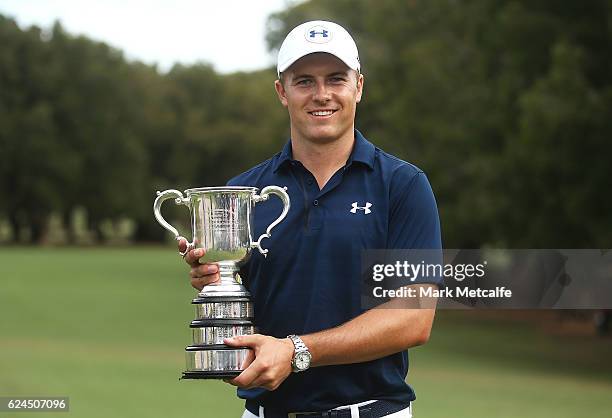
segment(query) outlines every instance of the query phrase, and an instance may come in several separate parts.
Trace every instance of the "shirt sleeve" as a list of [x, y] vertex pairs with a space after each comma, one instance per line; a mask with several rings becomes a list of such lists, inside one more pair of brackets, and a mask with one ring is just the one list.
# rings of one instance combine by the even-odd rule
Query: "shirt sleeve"
[[[390, 189], [390, 206], [387, 250], [393, 250], [395, 258], [399, 256], [412, 263], [439, 264], [443, 269], [443, 264], [441, 233], [439, 217], [436, 201], [430, 184], [424, 172], [408, 165], [399, 168], [392, 179]], [[428, 276], [418, 276], [412, 284], [431, 283], [443, 287], [443, 276], [435, 274]]]

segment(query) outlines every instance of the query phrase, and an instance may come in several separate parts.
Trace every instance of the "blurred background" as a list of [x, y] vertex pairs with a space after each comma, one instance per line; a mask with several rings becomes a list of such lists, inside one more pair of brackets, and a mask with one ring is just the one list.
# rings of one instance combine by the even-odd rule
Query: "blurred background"
[[[238, 416], [243, 408], [230, 386], [217, 382], [179, 382], [183, 347], [189, 343], [187, 323], [193, 315], [186, 269], [174, 252], [170, 237], [153, 219], [152, 204], [156, 190], [217, 185], [278, 152], [289, 136], [288, 118], [273, 90], [275, 54], [287, 31], [311, 18], [337, 21], [356, 38], [366, 81], [364, 98], [358, 108], [357, 127], [377, 146], [419, 166], [427, 173], [438, 200], [445, 248], [610, 248], [612, 237], [612, 169], [612, 0], [523, 0], [364, 0], [247, 2], [234, 0], [225, 2], [105, 2], [104, 8], [93, 2], [0, 0], [0, 396], [70, 396], [72, 416], [173, 416], [192, 414], [214, 417]], [[583, 311], [444, 312], [439, 313], [429, 345], [411, 351], [411, 370], [407, 379], [417, 390], [416, 416], [455, 417], [608, 417], [612, 406], [612, 340], [608, 337], [610, 313]], [[187, 210], [163, 207], [167, 218], [187, 223]]]

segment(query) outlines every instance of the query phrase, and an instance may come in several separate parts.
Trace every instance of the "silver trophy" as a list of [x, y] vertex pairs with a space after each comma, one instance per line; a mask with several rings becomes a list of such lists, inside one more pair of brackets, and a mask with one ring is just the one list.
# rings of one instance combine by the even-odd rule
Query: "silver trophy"
[[[262, 240], [270, 238], [272, 229], [286, 217], [290, 207], [289, 196], [283, 188], [276, 186], [266, 186], [257, 195], [258, 187], [210, 187], [187, 189], [184, 194], [174, 189], [158, 192], [154, 204], [154, 214], [156, 219], [164, 228], [173, 233], [177, 240], [183, 239], [175, 228], [161, 216], [161, 204], [171, 198], [178, 205], [185, 205], [190, 209], [192, 238], [182, 256], [192, 249], [203, 248], [206, 254], [198, 260], [202, 263], [216, 263], [219, 267], [220, 279], [217, 283], [205, 286], [192, 301], [196, 308], [196, 319], [191, 322], [193, 344], [186, 348], [186, 369], [183, 373], [183, 378], [225, 378], [237, 376], [242, 370], [242, 365], [250, 349], [230, 347], [223, 344], [223, 338], [256, 333], [253, 323], [253, 309], [249, 291], [242, 285], [238, 270], [248, 259], [252, 250], [256, 249], [266, 257], [268, 250], [262, 247]], [[252, 238], [253, 225], [252, 211], [255, 204], [267, 200], [271, 194], [280, 198], [284, 206], [281, 214], [255, 242]]]

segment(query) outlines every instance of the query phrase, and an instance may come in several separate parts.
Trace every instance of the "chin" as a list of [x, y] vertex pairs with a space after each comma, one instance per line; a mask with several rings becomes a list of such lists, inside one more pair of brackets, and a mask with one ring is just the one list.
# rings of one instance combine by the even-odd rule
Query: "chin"
[[316, 129], [309, 132], [308, 136], [312, 141], [321, 142], [332, 142], [337, 139], [341, 136], [341, 132], [337, 129]]

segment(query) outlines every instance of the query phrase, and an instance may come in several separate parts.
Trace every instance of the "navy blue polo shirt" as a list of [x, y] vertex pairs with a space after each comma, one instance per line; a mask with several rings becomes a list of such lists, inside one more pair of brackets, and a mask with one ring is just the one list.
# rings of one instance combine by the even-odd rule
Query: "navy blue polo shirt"
[[[282, 338], [290, 334], [305, 335], [340, 325], [365, 312], [361, 305], [360, 254], [363, 249], [441, 249], [441, 238], [437, 206], [428, 180], [420, 169], [381, 150], [366, 140], [359, 131], [355, 131], [355, 144], [346, 165], [338, 170], [321, 191], [314, 177], [299, 161], [293, 160], [290, 142], [275, 156], [229, 181], [228, 185], [263, 187], [270, 185], [286, 187], [291, 201], [291, 207], [285, 220], [275, 227], [270, 238], [262, 240], [262, 245], [270, 251], [265, 258], [255, 251], [241, 273], [244, 283], [252, 294], [256, 324], [261, 334]], [[274, 392], [260, 388], [238, 391], [239, 396], [264, 407], [280, 411], [318, 411], [372, 399], [384, 399], [406, 403], [415, 399], [414, 391], [405, 382], [408, 369], [408, 354], [404, 352], [367, 362], [345, 365], [313, 367], [303, 373], [292, 373]], [[282, 203], [275, 196], [266, 202], [256, 204], [254, 210], [254, 239], [258, 238], [282, 211]]]

